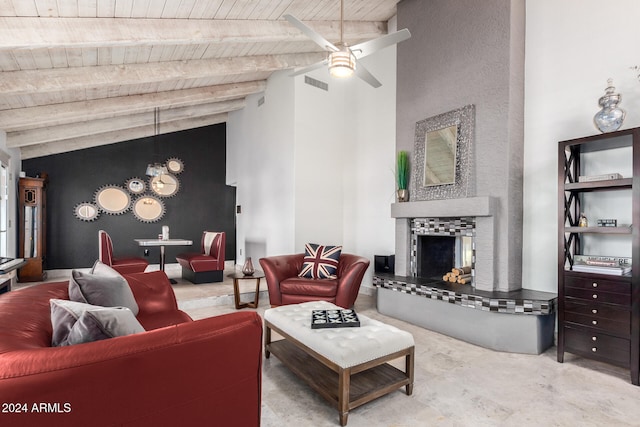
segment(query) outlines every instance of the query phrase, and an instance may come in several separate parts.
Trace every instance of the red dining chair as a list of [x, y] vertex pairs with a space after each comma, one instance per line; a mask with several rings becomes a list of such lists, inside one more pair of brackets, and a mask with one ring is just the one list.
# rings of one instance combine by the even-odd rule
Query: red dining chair
[[122, 274], [127, 274], [144, 272], [149, 263], [148, 261], [141, 257], [135, 257], [131, 256], [125, 257], [114, 257], [112, 240], [107, 232], [103, 230], [99, 230], [99, 257], [100, 261]]
[[201, 240], [201, 250], [199, 253], [191, 252], [178, 254], [176, 258], [182, 269], [182, 277], [190, 281], [195, 284], [223, 281], [223, 273], [225, 262], [225, 256], [226, 232], [204, 231]]

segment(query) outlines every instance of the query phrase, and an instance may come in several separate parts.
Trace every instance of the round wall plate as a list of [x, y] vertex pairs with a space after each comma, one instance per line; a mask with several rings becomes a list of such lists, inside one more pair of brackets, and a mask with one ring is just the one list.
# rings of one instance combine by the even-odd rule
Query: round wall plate
[[146, 184], [145, 180], [142, 179], [137, 177], [133, 177], [126, 181], [125, 186], [130, 193], [135, 194], [143, 194], [146, 190]]
[[132, 211], [135, 217], [142, 222], [151, 223], [159, 221], [163, 216], [165, 212], [164, 202], [155, 196], [149, 195], [143, 195], [134, 201]]
[[184, 169], [184, 164], [182, 160], [177, 158], [169, 158], [166, 162], [166, 166], [169, 172], [174, 173], [172, 174], [177, 174], [181, 173]]
[[122, 187], [114, 185], [106, 185], [97, 190], [94, 197], [95, 202], [100, 210], [108, 214], [116, 215], [124, 213], [130, 208], [131, 202], [131, 198], [128, 192], [123, 189]]
[[152, 192], [156, 195], [162, 197], [171, 197], [175, 195], [178, 191], [180, 186], [179, 181], [177, 177], [171, 174], [160, 174], [162, 175], [151, 177], [149, 180], [149, 187]]
[[82, 202], [74, 207], [74, 213], [77, 219], [88, 222], [93, 221], [97, 219], [99, 215], [99, 211], [98, 207], [94, 204], [89, 202]]

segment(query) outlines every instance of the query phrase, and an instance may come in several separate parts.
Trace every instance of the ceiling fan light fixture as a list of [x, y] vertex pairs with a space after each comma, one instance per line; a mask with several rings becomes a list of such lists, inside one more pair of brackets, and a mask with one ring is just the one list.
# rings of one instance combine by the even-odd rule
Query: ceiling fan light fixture
[[347, 49], [330, 53], [328, 61], [329, 70], [331, 77], [344, 78], [351, 77], [354, 73], [356, 64], [354, 55]]

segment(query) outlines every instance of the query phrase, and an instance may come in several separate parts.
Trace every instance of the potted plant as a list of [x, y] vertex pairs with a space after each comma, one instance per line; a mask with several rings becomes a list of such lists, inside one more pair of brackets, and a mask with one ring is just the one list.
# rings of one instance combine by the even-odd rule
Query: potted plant
[[408, 190], [409, 168], [408, 151], [399, 151], [397, 154], [397, 166], [396, 170], [397, 188], [397, 198], [398, 202], [404, 202], [408, 201], [409, 197]]

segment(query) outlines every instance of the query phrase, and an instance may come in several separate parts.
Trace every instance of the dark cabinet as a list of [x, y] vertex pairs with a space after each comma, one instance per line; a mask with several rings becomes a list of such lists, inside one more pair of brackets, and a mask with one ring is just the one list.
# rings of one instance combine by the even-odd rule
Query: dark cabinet
[[640, 229], [640, 147], [640, 128], [625, 130], [559, 142], [558, 185], [558, 335], [557, 360], [562, 363], [566, 352], [612, 364], [629, 369], [632, 383], [639, 386], [640, 349]]
[[46, 180], [42, 178], [19, 178], [19, 208], [18, 251], [19, 257], [25, 259], [26, 264], [18, 270], [18, 281], [23, 282], [41, 281], [45, 280], [44, 263], [46, 252]]

